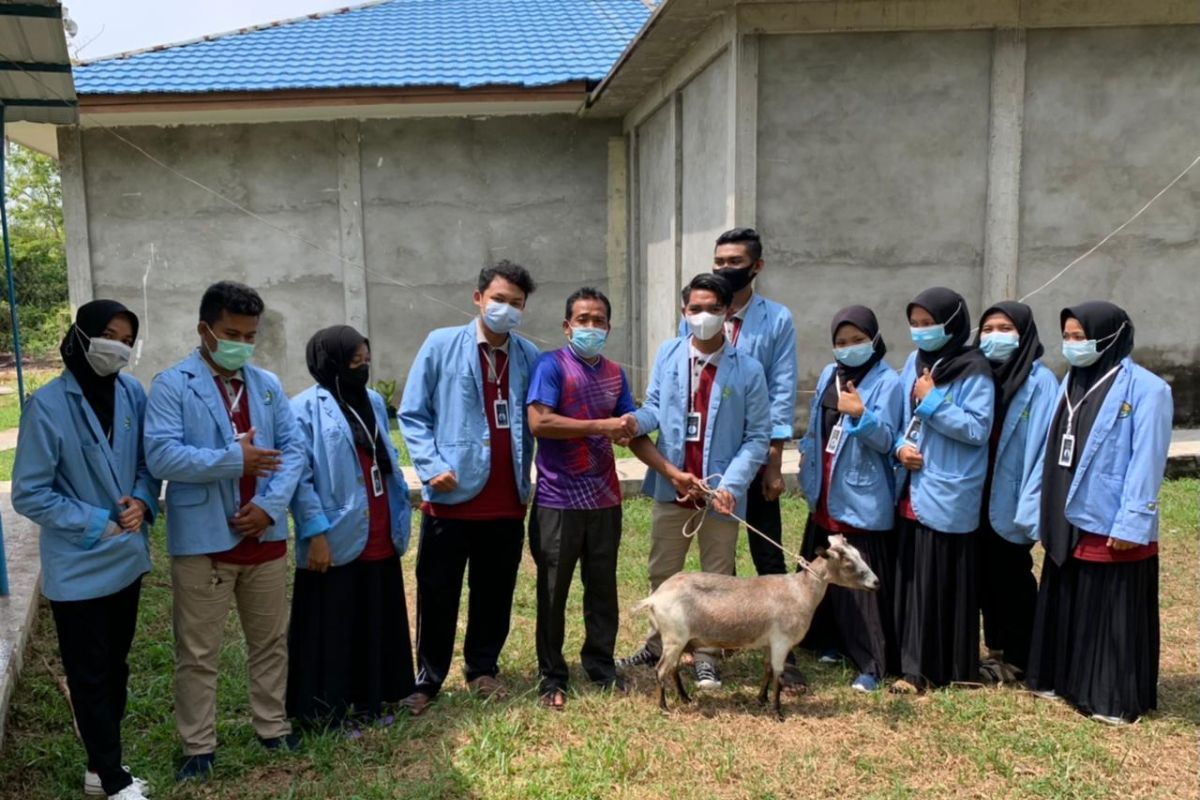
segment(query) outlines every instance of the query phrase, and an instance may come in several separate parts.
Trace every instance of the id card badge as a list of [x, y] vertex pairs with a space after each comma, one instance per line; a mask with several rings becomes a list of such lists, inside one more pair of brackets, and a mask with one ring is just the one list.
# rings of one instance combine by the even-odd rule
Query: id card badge
[[689, 412], [686, 418], [685, 437], [685, 442], [697, 442], [701, 441], [701, 414], [698, 412]]
[[911, 418], [903, 437], [906, 443], [914, 447], [918, 447], [923, 425], [921, 418], [915, 416]]
[[509, 407], [507, 401], [503, 399], [498, 399], [494, 401], [494, 418], [497, 429], [510, 429], [509, 412]]
[[825, 449], [826, 454], [836, 454], [844, 431], [842, 418], [831, 429]]
[[384, 486], [380, 470], [377, 464], [372, 464], [370, 471], [370, 475], [372, 483], [373, 497], [381, 497], [384, 493]]
[[1060, 451], [1058, 459], [1058, 466], [1068, 468], [1072, 466], [1075, 447], [1075, 435], [1068, 433], [1063, 435], [1060, 446]]

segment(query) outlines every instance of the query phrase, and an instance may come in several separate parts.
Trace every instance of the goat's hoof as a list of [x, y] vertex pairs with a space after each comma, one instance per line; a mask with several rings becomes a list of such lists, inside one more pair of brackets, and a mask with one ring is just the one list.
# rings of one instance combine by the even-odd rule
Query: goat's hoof
[[761, 705], [765, 706], [768, 702], [768, 697], [766, 693], [762, 693], [757, 698], [757, 702]]

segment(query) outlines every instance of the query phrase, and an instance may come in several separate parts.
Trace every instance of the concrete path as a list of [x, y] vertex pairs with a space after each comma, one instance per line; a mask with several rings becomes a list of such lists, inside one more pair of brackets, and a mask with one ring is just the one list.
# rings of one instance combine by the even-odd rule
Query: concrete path
[[12, 449], [16, 448], [18, 433], [19, 429], [15, 428], [0, 430], [0, 451]]

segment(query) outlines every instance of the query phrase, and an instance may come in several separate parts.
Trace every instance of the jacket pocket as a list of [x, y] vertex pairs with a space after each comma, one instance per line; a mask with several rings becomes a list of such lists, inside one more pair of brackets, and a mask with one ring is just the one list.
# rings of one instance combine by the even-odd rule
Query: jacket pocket
[[172, 482], [168, 484], [167, 495], [168, 503], [180, 506], [194, 506], [201, 505], [207, 502], [209, 494], [208, 486], [197, 484], [181, 484]]
[[870, 487], [879, 484], [882, 479], [882, 473], [871, 454], [866, 452], [860, 447], [856, 447], [852, 450], [844, 450], [842, 454], [843, 459], [850, 455], [849, 462], [845, 477], [847, 484], [856, 487]]

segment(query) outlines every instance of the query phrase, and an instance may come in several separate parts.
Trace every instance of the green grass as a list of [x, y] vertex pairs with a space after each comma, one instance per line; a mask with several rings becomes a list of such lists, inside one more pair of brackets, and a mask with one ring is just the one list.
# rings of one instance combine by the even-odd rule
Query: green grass
[[[1195, 796], [1195, 744], [1200, 715], [1200, 640], [1197, 633], [1197, 502], [1200, 480], [1171, 482], [1163, 489], [1162, 574], [1163, 652], [1159, 712], [1127, 729], [1112, 729], [1092, 723], [1059, 704], [1043, 702], [1015, 689], [950, 689], [915, 698], [856, 694], [847, 687], [854, 673], [847, 665], [820, 665], [803, 655], [800, 662], [813, 684], [811, 695], [787, 700], [783, 724], [762, 711], [753, 698], [761, 669], [758, 654], [736, 654], [725, 663], [725, 688], [664, 716], [655, 709], [650, 671], [636, 671], [631, 696], [616, 699], [591, 691], [576, 667], [567, 711], [558, 715], [537, 707], [534, 645], [534, 568], [526, 556], [515, 599], [512, 630], [501, 667], [515, 695], [506, 702], [480, 702], [466, 695], [457, 666], [444, 695], [425, 716], [347, 742], [332, 736], [310, 738], [298, 755], [272, 755], [258, 748], [249, 720], [243, 643], [232, 615], [220, 666], [218, 774], [210, 784], [175, 786], [171, 777], [178, 750], [171, 713], [172, 655], [168, 574], [160, 527], [154, 533], [155, 567], [145, 584], [131, 667], [129, 715], [124, 727], [127, 763], [150, 780], [156, 798], [436, 798], [443, 797], [518, 798], [830, 797], [843, 798], [1106, 798]], [[43, 604], [0, 754], [0, 797], [45, 798], [77, 796], [84, 760], [61, 690], [52, 618]], [[619, 570], [622, 609], [645, 595], [650, 502], [627, 501]], [[786, 545], [798, 549], [805, 511], [802, 501], [789, 496], [784, 503]], [[576, 663], [582, 633], [579, 585], [569, 604], [568, 659]], [[638, 645], [646, 621], [625, 616], [617, 650], [626, 654]], [[743, 536], [739, 551], [739, 573], [752, 572]], [[411, 604], [413, 552], [404, 561]]]

